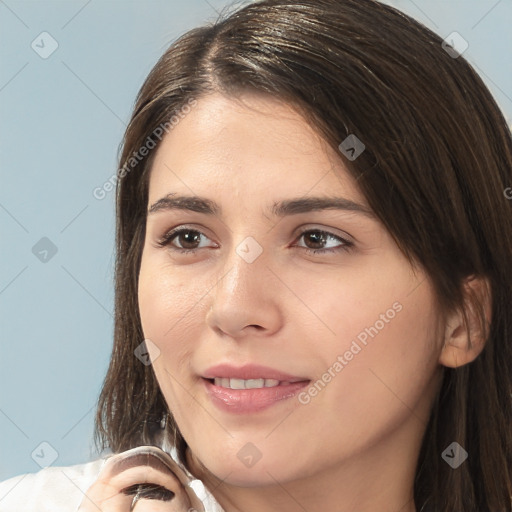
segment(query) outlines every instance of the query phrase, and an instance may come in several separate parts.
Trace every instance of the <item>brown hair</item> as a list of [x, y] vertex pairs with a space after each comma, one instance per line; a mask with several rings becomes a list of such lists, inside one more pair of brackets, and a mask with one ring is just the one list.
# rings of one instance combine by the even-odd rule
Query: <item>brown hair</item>
[[[512, 203], [503, 191], [512, 185], [512, 137], [505, 119], [482, 80], [463, 57], [453, 58], [442, 46], [442, 39], [424, 26], [395, 9], [372, 0], [265, 0], [249, 4], [203, 27], [192, 29], [176, 41], [157, 62], [140, 90], [123, 142], [117, 191], [117, 207], [114, 347], [98, 405], [95, 436], [98, 446], [118, 452], [143, 444], [154, 444], [160, 418], [168, 409], [151, 366], [144, 366], [134, 355], [134, 349], [144, 340], [137, 302], [137, 284], [145, 232], [149, 173], [156, 149], [126, 167], [128, 161], [149, 139], [157, 149], [160, 139], [154, 129], [164, 124], [188, 102], [218, 91], [234, 99], [246, 90], [266, 94], [292, 105], [334, 149], [350, 134], [355, 134], [367, 147], [355, 161], [344, 160], [345, 168], [355, 177], [366, 200], [412, 264], [418, 261], [432, 279], [440, 305], [445, 312], [469, 307], [463, 289], [464, 279], [471, 275], [488, 277], [492, 299], [492, 317], [484, 350], [472, 363], [454, 369], [445, 367], [442, 386], [435, 400], [419, 456], [414, 489], [417, 511], [511, 512], [512, 504]], [[470, 454], [466, 462], [454, 470], [440, 458], [442, 451], [455, 440]], [[170, 414], [166, 429], [184, 466], [186, 444]]]

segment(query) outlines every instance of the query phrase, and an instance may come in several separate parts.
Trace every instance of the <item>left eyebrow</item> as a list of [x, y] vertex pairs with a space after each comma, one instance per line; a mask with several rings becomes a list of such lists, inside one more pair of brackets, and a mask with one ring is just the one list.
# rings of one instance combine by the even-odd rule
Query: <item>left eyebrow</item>
[[375, 215], [368, 207], [345, 198], [339, 197], [309, 197], [305, 198], [299, 198], [279, 201], [274, 203], [270, 211], [275, 216], [282, 217], [287, 215], [291, 215], [321, 210], [339, 210], [362, 214], [372, 219], [375, 219]]
[[[376, 219], [375, 215], [368, 207], [345, 198], [339, 197], [307, 197], [305, 198], [295, 198], [274, 202], [269, 210], [274, 217], [281, 217], [322, 210], [338, 210], [361, 214], [371, 219]], [[198, 196], [186, 196], [170, 193], [156, 201], [148, 210], [148, 214], [152, 214], [160, 211], [171, 210], [187, 210], [208, 215], [217, 215], [222, 214], [222, 209], [216, 202], [206, 198]]]

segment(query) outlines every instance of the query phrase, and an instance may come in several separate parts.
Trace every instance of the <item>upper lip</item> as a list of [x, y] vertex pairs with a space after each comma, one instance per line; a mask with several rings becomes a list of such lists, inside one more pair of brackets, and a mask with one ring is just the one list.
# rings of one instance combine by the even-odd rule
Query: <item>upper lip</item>
[[203, 373], [202, 377], [206, 379], [221, 378], [233, 378], [246, 380], [251, 379], [272, 379], [289, 382], [295, 382], [311, 380], [307, 378], [283, 372], [279, 370], [261, 365], [253, 364], [247, 364], [239, 367], [226, 363], [210, 367]]

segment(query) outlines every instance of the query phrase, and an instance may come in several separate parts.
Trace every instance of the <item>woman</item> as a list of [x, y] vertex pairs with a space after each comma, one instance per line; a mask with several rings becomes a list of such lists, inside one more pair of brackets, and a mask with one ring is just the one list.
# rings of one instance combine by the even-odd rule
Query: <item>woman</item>
[[[506, 190], [512, 185], [512, 141], [510, 131], [491, 94], [463, 57], [426, 28], [396, 10], [372, 0], [265, 0], [248, 5], [213, 25], [189, 31], [165, 52], [144, 83], [125, 135], [117, 182], [116, 315], [114, 349], [97, 411], [97, 445], [116, 454], [93, 462], [95, 477], [82, 481], [73, 503], [81, 512], [143, 510], [292, 511], [502, 512], [512, 510], [512, 314], [512, 213]], [[68, 481], [93, 467], [85, 464]]]

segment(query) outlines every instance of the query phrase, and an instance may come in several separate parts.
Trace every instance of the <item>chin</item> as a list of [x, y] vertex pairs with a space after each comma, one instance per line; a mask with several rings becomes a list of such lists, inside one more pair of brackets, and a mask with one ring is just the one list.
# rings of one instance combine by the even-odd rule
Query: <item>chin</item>
[[240, 469], [240, 467], [233, 467], [229, 468], [223, 468], [225, 472], [217, 473], [216, 476], [228, 485], [237, 487], [250, 488], [262, 487], [275, 485], [276, 481], [283, 482], [289, 480], [289, 475], [282, 475], [270, 469], [264, 468], [257, 470], [254, 468], [248, 468]]
[[289, 456], [274, 454], [272, 458], [267, 457], [267, 461], [262, 459], [250, 461], [248, 458], [246, 461], [240, 460], [236, 452], [228, 455], [223, 455], [213, 454], [208, 457], [202, 457], [203, 464], [211, 474], [226, 484], [239, 487], [259, 487], [275, 485], [276, 480], [282, 483], [301, 477], [299, 468], [294, 468], [294, 474], [291, 473], [290, 460]]

